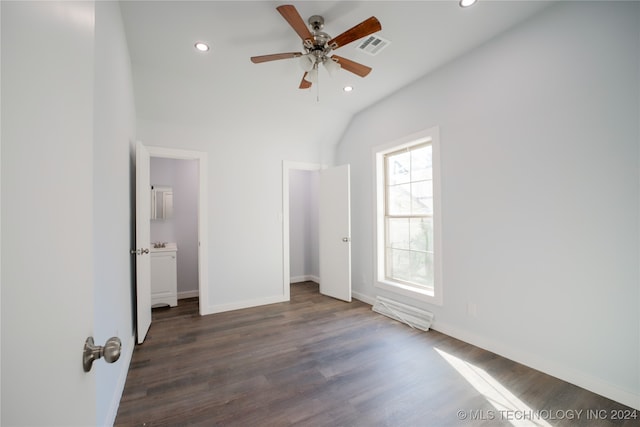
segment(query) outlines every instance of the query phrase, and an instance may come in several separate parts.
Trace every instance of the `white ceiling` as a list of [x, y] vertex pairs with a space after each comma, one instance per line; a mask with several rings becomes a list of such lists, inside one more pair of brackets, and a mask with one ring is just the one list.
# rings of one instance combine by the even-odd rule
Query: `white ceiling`
[[[133, 68], [138, 116], [142, 119], [191, 123], [216, 121], [222, 125], [290, 126], [298, 131], [309, 128], [310, 122], [318, 128], [335, 127], [335, 132], [325, 132], [322, 137], [335, 143], [349, 120], [354, 114], [435, 69], [525, 20], [550, 3], [546, 1], [497, 1], [481, 0], [471, 8], [460, 8], [457, 0], [440, 1], [188, 1], [123, 1], [121, 7]], [[310, 15], [319, 14], [325, 18], [325, 31], [333, 37], [373, 15], [380, 20], [383, 29], [378, 34], [392, 43], [378, 55], [371, 56], [355, 50], [356, 42], [340, 48], [335, 53], [374, 68], [365, 79], [343, 70], [333, 78], [321, 69], [320, 83], [307, 90], [297, 89], [303, 73], [296, 58], [253, 65], [250, 56], [285, 52], [302, 51], [301, 40], [275, 8], [282, 4], [294, 4], [305, 22]], [[194, 44], [197, 40], [211, 44], [211, 50], [205, 54], [195, 51]], [[354, 86], [354, 92], [346, 93], [341, 89], [347, 84]]]

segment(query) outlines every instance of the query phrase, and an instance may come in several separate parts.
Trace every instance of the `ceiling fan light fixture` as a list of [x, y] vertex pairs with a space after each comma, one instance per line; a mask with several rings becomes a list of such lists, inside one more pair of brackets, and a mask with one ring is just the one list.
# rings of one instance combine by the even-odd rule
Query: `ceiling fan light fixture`
[[476, 0], [460, 0], [459, 5], [463, 8], [469, 7], [473, 5], [478, 1]]
[[331, 58], [327, 58], [324, 62], [324, 65], [328, 72], [331, 77], [332, 77], [341, 69], [341, 65], [336, 61]]
[[353, 91], [353, 86], [348, 85], [343, 88], [343, 91], [348, 93], [349, 92]]
[[315, 63], [315, 58], [313, 54], [306, 54], [301, 56], [300, 55], [300, 59], [299, 63], [302, 69], [307, 72], [311, 71], [314, 67]]
[[318, 79], [318, 71], [317, 67], [314, 67], [314, 68], [307, 72], [307, 74], [305, 80], [306, 80], [311, 83], [317, 83]]

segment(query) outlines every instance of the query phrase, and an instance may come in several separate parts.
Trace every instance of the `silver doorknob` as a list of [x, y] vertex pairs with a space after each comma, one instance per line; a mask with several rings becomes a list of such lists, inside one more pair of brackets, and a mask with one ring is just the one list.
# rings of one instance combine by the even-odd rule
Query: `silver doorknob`
[[88, 337], [85, 343], [83, 353], [83, 368], [85, 372], [89, 372], [94, 361], [103, 357], [107, 363], [113, 363], [118, 360], [121, 354], [121, 340], [116, 337], [112, 337], [107, 340], [104, 347], [102, 346], [95, 346], [94, 343], [93, 337]]
[[342, 241], [348, 243], [346, 242], [350, 242], [350, 238], [348, 237], [344, 237], [342, 240]]
[[141, 249], [134, 249], [130, 251], [131, 254], [140, 255], [148, 254], [149, 253], [149, 249], [147, 248], [143, 248]]

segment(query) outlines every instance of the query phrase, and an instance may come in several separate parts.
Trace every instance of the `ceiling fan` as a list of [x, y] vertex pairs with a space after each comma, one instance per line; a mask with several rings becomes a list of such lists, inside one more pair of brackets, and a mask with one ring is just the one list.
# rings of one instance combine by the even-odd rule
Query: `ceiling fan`
[[318, 77], [318, 68], [321, 63], [331, 75], [342, 68], [361, 77], [367, 76], [372, 68], [337, 55], [329, 55], [332, 51], [361, 38], [381, 30], [381, 25], [377, 18], [373, 16], [333, 38], [323, 31], [324, 23], [324, 17], [317, 15], [313, 15], [308, 19], [309, 29], [296, 9], [294, 5], [281, 5], [276, 8], [283, 17], [300, 37], [302, 39], [304, 52], [290, 52], [250, 57], [253, 63], [259, 63], [283, 59], [300, 58], [300, 63], [305, 72], [299, 86], [300, 89], [306, 89], [311, 87]]

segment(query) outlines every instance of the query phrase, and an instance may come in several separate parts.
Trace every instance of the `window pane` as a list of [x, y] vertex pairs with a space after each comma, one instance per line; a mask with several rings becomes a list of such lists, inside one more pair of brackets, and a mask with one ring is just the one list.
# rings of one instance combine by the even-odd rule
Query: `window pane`
[[420, 285], [429, 287], [433, 286], [434, 281], [433, 266], [433, 254], [429, 253], [411, 252], [410, 261], [410, 273], [411, 277], [410, 281]]
[[410, 249], [417, 251], [433, 251], [433, 220], [430, 218], [414, 218], [410, 220]]
[[426, 275], [426, 280], [427, 286], [432, 287], [433, 287], [435, 279], [434, 272], [434, 256], [433, 252], [429, 252], [431, 253], [427, 253]]
[[432, 179], [432, 145], [428, 145], [411, 151], [411, 180], [414, 181], [428, 180]]
[[433, 252], [433, 218], [412, 218], [410, 227], [411, 249], [417, 251]]
[[434, 201], [433, 187], [432, 146], [428, 144], [390, 154], [385, 157], [385, 220], [385, 275], [387, 279], [415, 285], [417, 287], [432, 289], [434, 285], [433, 244], [433, 210]]
[[427, 254], [420, 252], [410, 252], [410, 275], [411, 277], [409, 281], [423, 286], [428, 286], [427, 269]]
[[390, 257], [388, 267], [389, 278], [406, 281], [411, 281], [411, 252], [405, 250], [391, 249], [389, 251]]
[[387, 156], [387, 171], [388, 177], [387, 183], [390, 185], [408, 183], [411, 177], [410, 173], [411, 163], [411, 156], [409, 152], [404, 152], [398, 154]]
[[402, 218], [396, 219], [391, 217], [388, 221], [388, 246], [395, 248], [409, 249], [410, 241], [410, 235], [409, 218]]
[[411, 213], [410, 184], [404, 184], [402, 185], [398, 185], [387, 187], [388, 191], [388, 198], [387, 202], [388, 206], [388, 215], [408, 215]]
[[432, 181], [419, 181], [411, 184], [412, 207], [410, 212], [413, 214], [430, 214], [433, 212], [432, 185]]

